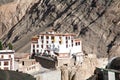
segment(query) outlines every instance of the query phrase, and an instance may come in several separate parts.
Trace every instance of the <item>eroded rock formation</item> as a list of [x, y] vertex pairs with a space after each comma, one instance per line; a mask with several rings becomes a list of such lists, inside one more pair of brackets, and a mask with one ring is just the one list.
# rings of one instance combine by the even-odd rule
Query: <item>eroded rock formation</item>
[[14, 26], [18, 23], [19, 23], [19, 22], [25, 14], [26, 12], [26, 11], [30, 5], [32, 2], [33, 4], [33, 0], [14, 0], [16, 1], [12, 0], [14, 1], [10, 0], [4, 0], [3, 2], [7, 3], [5, 4], [0, 6], [0, 37], [4, 34], [5, 34]]
[[[107, 64], [106, 60], [107, 61], [108, 60], [104, 58], [96, 59], [98, 58], [94, 55], [89, 55], [91, 56], [85, 56], [84, 59], [83, 63], [79, 65], [76, 65], [72, 67], [68, 67], [68, 66], [61, 67], [61, 71], [62, 79], [60, 80], [86, 80], [90, 78], [94, 73], [95, 68], [97, 67], [101, 68], [105, 68]], [[105, 65], [101, 62], [106, 62]]]

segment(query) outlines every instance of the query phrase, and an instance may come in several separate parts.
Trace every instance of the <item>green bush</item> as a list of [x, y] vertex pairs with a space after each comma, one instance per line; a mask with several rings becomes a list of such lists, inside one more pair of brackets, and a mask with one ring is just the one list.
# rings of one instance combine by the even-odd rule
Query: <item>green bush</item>
[[13, 45], [10, 43], [9, 42], [8, 47], [11, 51], [13, 49]]
[[0, 40], [0, 50], [4, 49], [3, 48], [2, 42]]

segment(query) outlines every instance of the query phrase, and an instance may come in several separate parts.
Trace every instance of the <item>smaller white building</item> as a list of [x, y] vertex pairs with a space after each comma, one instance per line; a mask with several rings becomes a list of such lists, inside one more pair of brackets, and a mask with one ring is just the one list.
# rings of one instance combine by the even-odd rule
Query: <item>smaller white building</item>
[[18, 63], [18, 71], [30, 74], [40, 71], [40, 67], [41, 67], [39, 63], [40, 62], [36, 62], [35, 59], [20, 59]]
[[0, 50], [0, 69], [7, 70], [14, 70], [14, 55], [15, 51], [13, 50]]

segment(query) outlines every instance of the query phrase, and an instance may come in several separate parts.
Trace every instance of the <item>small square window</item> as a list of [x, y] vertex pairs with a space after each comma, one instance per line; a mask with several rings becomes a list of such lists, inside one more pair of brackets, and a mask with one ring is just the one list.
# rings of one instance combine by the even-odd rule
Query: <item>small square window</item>
[[66, 39], [67, 41], [67, 36]]
[[54, 43], [54, 41], [51, 42]]
[[48, 44], [48, 41], [45, 42]]
[[73, 43], [73, 40], [70, 41]]
[[9, 58], [11, 58], [11, 55], [9, 55]]
[[22, 61], [22, 65], [24, 65], [24, 61]]
[[1, 55], [1, 58], [4, 58], [4, 55]]
[[7, 66], [8, 65], [8, 61], [4, 62], [4, 65]]
[[59, 44], [61, 44], [61, 41], [59, 41]]
[[39, 50], [37, 50], [37, 53], [39, 53]]
[[49, 39], [49, 36], [46, 36], [46, 39]]
[[41, 48], [43, 48], [43, 45], [41, 45]]
[[54, 36], [52, 36], [51, 38], [53, 41], [54, 37]]
[[41, 39], [43, 39], [43, 36], [41, 36]]
[[77, 42], [75, 43], [76, 45], [77, 47]]
[[68, 43], [68, 41], [65, 42]]

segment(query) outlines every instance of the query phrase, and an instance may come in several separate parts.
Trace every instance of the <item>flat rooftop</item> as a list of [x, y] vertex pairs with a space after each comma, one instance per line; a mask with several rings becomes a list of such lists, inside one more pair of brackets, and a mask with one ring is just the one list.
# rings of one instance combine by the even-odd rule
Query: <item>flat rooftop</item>
[[12, 50], [0, 50], [0, 53], [8, 53], [6, 52], [14, 53], [16, 51]]

